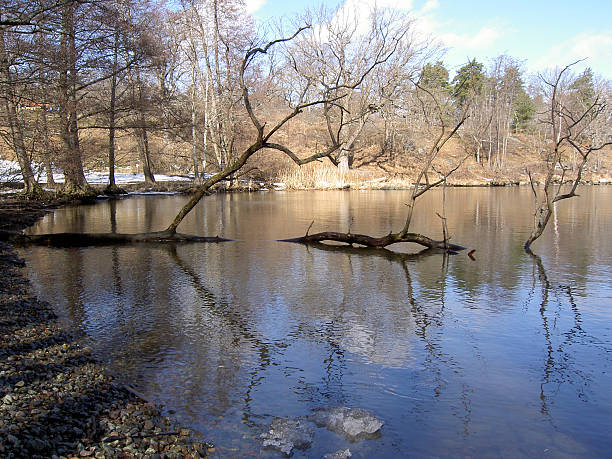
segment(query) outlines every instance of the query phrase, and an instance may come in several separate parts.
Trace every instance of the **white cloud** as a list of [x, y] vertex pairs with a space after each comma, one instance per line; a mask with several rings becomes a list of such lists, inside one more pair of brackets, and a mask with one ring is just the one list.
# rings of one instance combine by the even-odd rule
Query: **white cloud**
[[[378, 0], [376, 3], [377, 6], [381, 8], [391, 8], [399, 10], [403, 10], [405, 11], [412, 10], [413, 6], [412, 0]], [[372, 5], [373, 2], [365, 0], [361, 0], [361, 3], [368, 5]]]
[[413, 7], [412, 0], [379, 0], [375, 2], [368, 0], [346, 0], [341, 8], [337, 11], [337, 16], [346, 16], [348, 14], [357, 20], [362, 20], [368, 18], [375, 7], [382, 9], [388, 8], [400, 11], [411, 11]]
[[421, 8], [420, 13], [426, 13], [434, 10], [438, 8], [439, 4], [438, 0], [427, 0], [423, 7]]
[[569, 39], [563, 41], [551, 47], [549, 51], [540, 58], [532, 62], [528, 62], [529, 69], [534, 72], [540, 72], [546, 69], [551, 69], [557, 67], [562, 67], [575, 61], [582, 59], [587, 59], [576, 66], [575, 70], [578, 71], [587, 67], [591, 67], [595, 73], [599, 73], [608, 78], [612, 78], [612, 32], [588, 33], [579, 34]]
[[263, 7], [267, 0], [245, 0], [245, 5], [246, 9], [249, 14], [253, 14], [254, 13]]
[[489, 49], [494, 42], [504, 35], [501, 27], [491, 25], [487, 25], [480, 28], [476, 34], [464, 33], [449, 33], [441, 34], [440, 37], [444, 44], [457, 50], [464, 50], [468, 52], [480, 51]]
[[432, 39], [434, 43], [438, 44], [443, 54], [436, 57], [442, 59], [451, 70], [465, 62], [468, 58], [499, 54], [499, 47], [500, 39], [514, 32], [505, 25], [494, 20], [487, 21], [478, 29], [472, 29], [461, 27], [457, 21], [450, 19], [442, 19], [443, 12], [439, 10], [438, 0], [427, 0], [419, 10], [413, 11], [417, 20], [415, 25], [418, 36], [422, 39]]
[[354, 25], [358, 35], [367, 33], [370, 26], [370, 20], [375, 7], [381, 9], [390, 9], [400, 11], [410, 11], [412, 8], [412, 0], [378, 0], [374, 2], [370, 0], [346, 0], [342, 6], [337, 10], [331, 23], [341, 24]]

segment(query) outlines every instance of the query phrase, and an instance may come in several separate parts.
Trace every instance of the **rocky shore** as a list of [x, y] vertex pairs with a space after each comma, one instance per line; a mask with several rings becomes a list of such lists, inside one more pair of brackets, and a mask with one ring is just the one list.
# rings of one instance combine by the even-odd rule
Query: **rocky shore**
[[[213, 446], [198, 439], [193, 432], [178, 425], [175, 420], [161, 414], [160, 409], [119, 384], [91, 354], [91, 350], [83, 344], [82, 338], [62, 329], [50, 305], [36, 299], [23, 271], [24, 262], [19, 258], [11, 245], [0, 242], [0, 457], [7, 458], [63, 458], [85, 457], [106, 458], [155, 458], [202, 457], [214, 451]], [[58, 204], [9, 200], [0, 200], [0, 230], [19, 230], [31, 224], [43, 215], [47, 208]]]

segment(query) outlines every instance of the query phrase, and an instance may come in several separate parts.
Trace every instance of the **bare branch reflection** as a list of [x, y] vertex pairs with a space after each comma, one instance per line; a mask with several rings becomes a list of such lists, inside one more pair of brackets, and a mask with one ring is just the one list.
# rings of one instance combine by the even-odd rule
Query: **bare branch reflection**
[[[192, 286], [203, 300], [200, 304], [217, 317], [224, 324], [222, 332], [232, 332], [234, 335], [231, 340], [230, 348], [222, 350], [221, 354], [229, 356], [242, 350], [241, 340], [245, 340], [254, 347], [259, 358], [259, 365], [253, 368], [249, 374], [250, 379], [244, 394], [244, 408], [242, 420], [247, 426], [256, 426], [251, 408], [252, 392], [257, 385], [261, 374], [272, 362], [272, 353], [268, 344], [249, 328], [247, 319], [235, 311], [227, 301], [218, 297], [209, 289], [205, 287], [205, 283], [198, 273], [189, 266], [178, 254], [176, 245], [169, 245], [167, 251], [180, 269], [190, 280]], [[218, 379], [218, 393], [235, 390], [237, 384], [231, 382], [233, 378], [238, 376], [240, 367], [240, 358], [228, 358], [223, 360], [225, 365], [231, 365], [231, 368], [224, 368], [224, 376]]]
[[[307, 250], [330, 252], [345, 254], [348, 259], [356, 256], [363, 257], [381, 257], [401, 266], [405, 275], [407, 299], [411, 316], [415, 324], [414, 335], [420, 339], [427, 353], [425, 364], [428, 371], [432, 375], [434, 383], [433, 390], [433, 398], [440, 399], [446, 390], [448, 382], [444, 377], [444, 369], [449, 369], [456, 375], [461, 376], [461, 367], [452, 355], [444, 351], [442, 345], [445, 322], [445, 312], [446, 284], [449, 277], [449, 263], [451, 255], [435, 249], [426, 249], [416, 253], [401, 253], [390, 250], [342, 245], [332, 245], [320, 243], [307, 246]], [[436, 302], [421, 300], [416, 297], [410, 272], [409, 264], [413, 262], [426, 259], [432, 256], [443, 254], [440, 270], [441, 278]], [[463, 382], [461, 388], [460, 402], [463, 412], [457, 414], [463, 421], [464, 436], [468, 436], [470, 432], [472, 397], [475, 389], [468, 384]], [[403, 339], [409, 339], [408, 335]]]
[[[540, 292], [539, 312], [541, 319], [546, 348], [546, 356], [540, 394], [541, 413], [545, 415], [552, 421], [552, 417], [550, 412], [551, 406], [563, 385], [568, 384], [572, 386], [580, 399], [586, 398], [590, 381], [589, 374], [581, 370], [575, 361], [575, 354], [569, 349], [576, 341], [578, 335], [583, 342], [586, 335], [582, 328], [582, 322], [580, 312], [572, 292], [571, 286], [553, 285], [549, 279], [542, 260], [539, 256], [528, 250], [527, 252], [533, 262], [533, 282], [534, 290], [539, 280]], [[571, 313], [573, 324], [564, 332], [561, 317], [564, 310]]]

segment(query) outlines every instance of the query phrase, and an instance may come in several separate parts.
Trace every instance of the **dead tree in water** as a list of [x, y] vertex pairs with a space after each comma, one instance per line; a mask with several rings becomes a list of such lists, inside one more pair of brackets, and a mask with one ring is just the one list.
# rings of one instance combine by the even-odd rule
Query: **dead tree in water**
[[[307, 243], [319, 243], [325, 241], [338, 242], [376, 248], [383, 248], [396, 243], [415, 243], [428, 248], [454, 252], [465, 249], [461, 246], [449, 243], [446, 237], [446, 220], [442, 217], [445, 236], [443, 240], [435, 240], [425, 235], [409, 231], [417, 199], [431, 189], [445, 183], [448, 177], [459, 168], [467, 156], [455, 164], [445, 172], [437, 170], [434, 166], [434, 162], [445, 144], [452, 138], [467, 119], [467, 111], [463, 110], [457, 122], [450, 128], [447, 123], [440, 103], [432, 93], [417, 82], [413, 82], [415, 86], [415, 92], [423, 109], [427, 125], [431, 127], [437, 124], [439, 131], [435, 140], [423, 159], [423, 163], [416, 180], [412, 188], [407, 206], [408, 210], [404, 226], [399, 232], [393, 233], [380, 237], [374, 237], [362, 234], [343, 233], [326, 231], [303, 236], [284, 240], [288, 242]], [[432, 99], [436, 108], [436, 114], [437, 120], [433, 121], [428, 118], [422, 95]], [[432, 171], [440, 177], [436, 180], [430, 183], [429, 175]]]
[[[547, 172], [543, 189], [537, 192], [533, 179], [529, 171], [535, 202], [534, 223], [532, 232], [523, 246], [528, 253], [532, 243], [542, 235], [553, 213], [557, 202], [577, 196], [576, 191], [581, 181], [583, 172], [590, 154], [612, 144], [610, 137], [602, 141], [597, 142], [591, 130], [595, 120], [605, 114], [606, 106], [600, 94], [593, 96], [591, 100], [584, 99], [579, 102], [568, 97], [566, 89], [572, 85], [565, 86], [565, 79], [566, 73], [577, 61], [563, 68], [551, 81], [541, 76], [543, 82], [550, 92], [550, 105], [547, 113], [548, 119], [542, 120], [551, 126], [552, 138], [551, 150], [547, 158]], [[564, 155], [566, 149], [578, 154], [579, 162], [574, 171], [564, 164]], [[564, 182], [568, 182], [569, 189], [563, 189]], [[566, 177], [568, 172], [573, 173], [573, 177]], [[559, 177], [557, 169], [562, 172]]]
[[[287, 45], [301, 35], [314, 34], [313, 28], [309, 25], [300, 27], [291, 36], [271, 41], [264, 46], [251, 48], [246, 54], [239, 68], [239, 84], [242, 91], [242, 103], [255, 130], [256, 137], [249, 147], [233, 160], [222, 170], [200, 185], [190, 200], [179, 212], [173, 221], [165, 231], [171, 234], [175, 233], [178, 226], [185, 217], [209, 190], [213, 186], [219, 182], [233, 176], [244, 166], [249, 158], [262, 149], [275, 150], [284, 154], [299, 165], [326, 158], [335, 163], [334, 155], [344, 144], [339, 135], [331, 135], [330, 142], [323, 150], [302, 158], [285, 145], [276, 142], [273, 137], [289, 122], [310, 107], [319, 106], [323, 107], [326, 114], [331, 107], [338, 106], [341, 101], [364, 87], [367, 77], [393, 58], [406, 44], [411, 25], [400, 18], [375, 9], [371, 12], [374, 23], [369, 33], [370, 38], [367, 50], [361, 49], [360, 68], [345, 69], [332, 75], [332, 82], [323, 84], [308, 72], [304, 72], [303, 48], [292, 49]], [[293, 90], [286, 98], [292, 108], [280, 121], [268, 128], [251, 104], [249, 89], [247, 85], [247, 71], [254, 62], [277, 46], [285, 46], [285, 57], [287, 69], [294, 81]], [[341, 35], [345, 29], [341, 28], [334, 33]], [[349, 65], [341, 61], [338, 65]], [[307, 37], [304, 42], [310, 43]], [[324, 67], [323, 72], [329, 71]]]

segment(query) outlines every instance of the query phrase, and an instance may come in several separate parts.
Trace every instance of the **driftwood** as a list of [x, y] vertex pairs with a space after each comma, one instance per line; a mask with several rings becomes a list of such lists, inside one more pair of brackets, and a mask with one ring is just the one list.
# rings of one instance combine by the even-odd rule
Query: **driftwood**
[[[142, 243], [216, 243], [233, 241], [219, 236], [211, 237], [198, 236], [179, 233], [170, 233], [166, 231], [130, 234], [116, 233], [55, 233], [31, 235], [16, 232], [0, 231], [0, 241], [9, 241], [14, 244], [21, 245], [38, 245], [58, 247], [80, 247]], [[457, 252], [465, 249], [465, 247], [445, 241], [438, 241], [416, 233], [408, 233], [403, 236], [396, 234], [391, 234], [378, 238], [360, 234], [332, 232], [322, 232], [300, 237], [280, 240], [283, 242], [291, 242], [312, 245], [325, 246], [324, 241], [341, 242], [350, 246], [355, 245], [377, 249], [384, 249], [391, 244], [407, 242], [415, 243], [433, 250], [448, 252]]]
[[404, 234], [398, 233], [392, 233], [382, 237], [372, 237], [367, 235], [335, 232], [319, 232], [311, 235], [307, 234], [301, 237], [292, 238], [282, 240], [282, 242], [290, 242], [306, 244], [317, 244], [326, 241], [346, 243], [350, 245], [354, 244], [372, 248], [384, 248], [392, 244], [406, 242], [419, 244], [429, 249], [436, 249], [448, 252], [456, 252], [466, 249], [463, 246], [452, 244], [447, 241], [438, 241], [417, 233], [408, 233]]
[[39, 245], [59, 247], [76, 247], [110, 245], [141, 243], [214, 243], [230, 241], [232, 240], [219, 237], [206, 237], [163, 231], [131, 234], [113, 233], [55, 233], [35, 235], [31, 235], [13, 232], [0, 231], [0, 240], [9, 241], [15, 244], [22, 245]]

